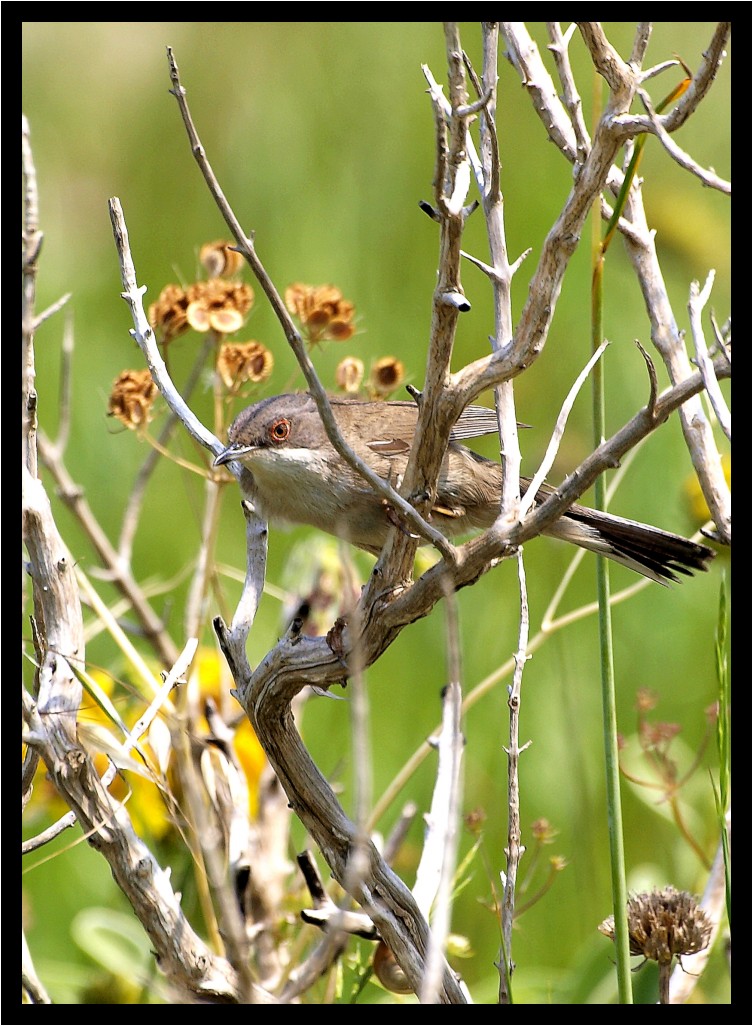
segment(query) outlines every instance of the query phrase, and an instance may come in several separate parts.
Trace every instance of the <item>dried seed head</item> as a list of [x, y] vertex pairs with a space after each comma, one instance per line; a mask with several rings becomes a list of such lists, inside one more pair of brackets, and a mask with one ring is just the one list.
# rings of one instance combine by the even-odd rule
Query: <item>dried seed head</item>
[[380, 359], [373, 364], [370, 371], [368, 384], [370, 393], [376, 398], [381, 398], [385, 397], [397, 389], [404, 379], [404, 364], [395, 357], [388, 356]]
[[189, 326], [186, 316], [186, 310], [189, 302], [186, 293], [179, 285], [169, 284], [163, 288], [157, 301], [149, 306], [148, 318], [152, 327], [165, 344], [186, 331]]
[[540, 818], [531, 823], [531, 829], [534, 839], [540, 843], [545, 844], [551, 844], [558, 833], [546, 818]]
[[[662, 890], [639, 894], [630, 898], [628, 902], [628, 926], [631, 954], [639, 955], [663, 965], [669, 965], [674, 957], [693, 954], [702, 950], [708, 945], [711, 937], [712, 925], [705, 913], [690, 894], [668, 886]], [[598, 930], [614, 941], [614, 917], [610, 916], [598, 926]]]
[[204, 244], [200, 249], [199, 258], [202, 265], [206, 270], [210, 278], [225, 277], [230, 277], [238, 272], [243, 264], [243, 258], [237, 250], [229, 248], [232, 244], [221, 239], [213, 242]]
[[248, 284], [216, 278], [203, 282], [194, 282], [185, 290], [173, 283], [162, 290], [159, 299], [149, 307], [149, 322], [165, 344], [190, 328], [203, 333], [212, 329], [221, 334], [228, 334], [238, 330], [242, 326], [254, 300], [254, 291]]
[[339, 289], [331, 285], [311, 286], [300, 283], [294, 283], [285, 290], [285, 303], [290, 313], [297, 317], [301, 324], [304, 335], [309, 343], [317, 343], [325, 340], [344, 341], [352, 337], [356, 329], [352, 322], [355, 311], [354, 305], [348, 301], [344, 300]]
[[257, 383], [270, 377], [274, 362], [272, 353], [262, 343], [252, 340], [245, 343], [226, 343], [221, 347], [217, 362], [217, 370], [224, 384], [229, 390], [234, 391], [247, 381]]
[[640, 688], [636, 694], [636, 698], [635, 707], [639, 713], [643, 713], [653, 710], [658, 705], [658, 697], [656, 693], [647, 688]]
[[335, 381], [338, 388], [351, 395], [357, 394], [363, 379], [364, 371], [364, 366], [361, 360], [352, 356], [348, 356], [341, 360], [335, 371]]
[[220, 334], [228, 334], [238, 330], [244, 323], [246, 314], [253, 304], [254, 296], [252, 288], [244, 283], [229, 281], [217, 277], [204, 282], [193, 283], [187, 290], [188, 304], [186, 311], [186, 319], [191, 327], [200, 332], [206, 332], [211, 329]]
[[148, 369], [141, 370], [124, 370], [113, 383], [108, 405], [108, 415], [116, 417], [132, 431], [142, 427], [150, 420], [151, 407], [158, 393], [157, 388]]

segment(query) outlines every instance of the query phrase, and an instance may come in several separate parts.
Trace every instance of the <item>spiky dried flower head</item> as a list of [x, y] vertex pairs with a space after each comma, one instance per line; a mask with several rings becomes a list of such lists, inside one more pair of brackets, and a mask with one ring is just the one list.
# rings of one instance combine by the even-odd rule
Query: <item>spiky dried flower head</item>
[[246, 382], [258, 383], [269, 377], [272, 371], [274, 360], [271, 351], [254, 339], [245, 343], [226, 343], [221, 347], [217, 361], [217, 370], [224, 384], [229, 390], [234, 391]]
[[253, 305], [254, 297], [253, 288], [245, 283], [224, 280], [219, 278], [214, 278], [204, 282], [197, 282], [188, 287], [187, 294], [189, 301], [186, 313], [187, 320], [191, 327], [200, 332], [214, 331], [221, 334], [228, 334], [238, 330], [245, 323], [245, 316]]
[[216, 278], [207, 281], [195, 282], [185, 289], [173, 284], [166, 286], [162, 291], [159, 298], [149, 309], [149, 321], [163, 343], [167, 343], [190, 328], [203, 333], [212, 330], [220, 334], [228, 334], [238, 330], [245, 323], [245, 316], [253, 304], [255, 294], [249, 284]]
[[235, 249], [230, 248], [232, 244], [224, 240], [217, 240], [210, 243], [205, 243], [201, 248], [199, 254], [200, 261], [210, 278], [225, 277], [230, 277], [237, 273], [243, 265], [243, 256]]
[[188, 305], [188, 298], [183, 288], [175, 284], [168, 284], [162, 290], [157, 301], [149, 305], [148, 316], [150, 324], [163, 343], [167, 343], [187, 331], [189, 326], [186, 317], [186, 309]]
[[355, 326], [352, 322], [355, 311], [354, 305], [343, 298], [341, 291], [332, 285], [312, 286], [300, 283], [294, 283], [285, 290], [285, 304], [290, 313], [299, 319], [302, 327], [302, 332], [309, 343], [314, 344], [325, 340], [344, 341], [352, 337], [355, 332]]
[[387, 356], [376, 361], [371, 368], [368, 381], [368, 389], [373, 398], [383, 398], [397, 389], [404, 379], [404, 365], [398, 358]]
[[144, 426], [150, 419], [152, 405], [159, 392], [148, 369], [141, 370], [123, 370], [114, 382], [108, 402], [108, 415], [114, 416], [130, 429], [135, 430]]
[[[660, 891], [656, 890], [630, 897], [627, 907], [630, 953], [668, 966], [674, 957], [695, 954], [709, 945], [713, 925], [690, 893], [668, 886]], [[614, 941], [614, 917], [610, 916], [598, 926], [599, 931]]]
[[348, 356], [341, 360], [335, 369], [335, 381], [338, 388], [350, 395], [354, 395], [358, 393], [364, 374], [364, 365], [362, 361], [356, 357]]

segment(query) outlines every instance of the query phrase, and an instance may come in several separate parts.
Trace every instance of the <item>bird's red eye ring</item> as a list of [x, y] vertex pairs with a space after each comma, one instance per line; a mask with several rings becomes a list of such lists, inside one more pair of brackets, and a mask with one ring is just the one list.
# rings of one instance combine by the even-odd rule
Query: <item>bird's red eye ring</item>
[[269, 435], [272, 441], [277, 442], [281, 442], [287, 439], [290, 433], [291, 424], [289, 420], [285, 418], [280, 418], [272, 423], [269, 429]]

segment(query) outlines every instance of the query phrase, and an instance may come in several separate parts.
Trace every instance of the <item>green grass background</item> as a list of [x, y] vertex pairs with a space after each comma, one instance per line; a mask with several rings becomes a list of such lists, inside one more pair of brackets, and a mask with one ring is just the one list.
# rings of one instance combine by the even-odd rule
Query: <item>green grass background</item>
[[[169, 81], [165, 46], [173, 46], [198, 131], [226, 195], [279, 289], [294, 281], [336, 284], [357, 307], [360, 335], [344, 348], [334, 344], [313, 355], [325, 385], [346, 349], [368, 361], [389, 354], [401, 358], [414, 385], [422, 385], [438, 247], [436, 226], [417, 208], [420, 199], [432, 200], [435, 129], [421, 64], [445, 81], [443, 29], [439, 23], [271, 22], [28, 22], [22, 30], [23, 108], [30, 121], [45, 238], [38, 283], [38, 311], [69, 291], [75, 342], [72, 428], [66, 463], [113, 538], [146, 448], [106, 417], [110, 385], [122, 368], [143, 366], [132, 339], [107, 209], [108, 197], [121, 198], [139, 280], [152, 302], [166, 283], [193, 279], [200, 244], [227, 233], [192, 157]], [[527, 663], [520, 740], [533, 742], [521, 760], [523, 841], [531, 845], [530, 822], [546, 816], [559, 832], [551, 851], [568, 859], [551, 892], [520, 919], [514, 936], [515, 994], [519, 1002], [599, 1001], [612, 999], [611, 949], [595, 927], [611, 911], [596, 622], [593, 616], [556, 635]], [[706, 728], [705, 709], [715, 700], [714, 638], [722, 558], [709, 574], [666, 590], [652, 585], [614, 613], [619, 730], [633, 734], [635, 690], [649, 687], [661, 695], [657, 718], [682, 724], [681, 759], [688, 766]], [[470, 938], [474, 956], [458, 965], [478, 1002], [495, 1000], [498, 935], [487, 901], [502, 867], [506, 825], [506, 679], [466, 716], [464, 807], [487, 812], [483, 852], [457, 905], [452, 929]], [[651, 138], [641, 167], [645, 200], [678, 324], [687, 330], [688, 284], [717, 269], [712, 305], [721, 322], [730, 310], [730, 201], [678, 168]], [[498, 107], [507, 240], [511, 258], [533, 249], [513, 285], [514, 316], [519, 315], [543, 240], [571, 187], [571, 169], [549, 142], [511, 65], [501, 59]], [[375, 796], [438, 722], [445, 674], [443, 609], [406, 630], [368, 675]], [[81, 845], [24, 875], [29, 944], [57, 999], [83, 1000], [77, 974], [93, 961], [71, 939], [71, 921], [79, 909], [124, 906], [103, 862]], [[535, 471], [561, 402], [589, 354], [589, 247], [586, 235], [568, 269], [546, 350], [516, 385], [518, 416], [534, 427], [522, 436], [524, 470]], [[639, 291], [619, 242], [610, 251], [605, 278], [605, 333], [613, 343], [605, 357], [608, 431], [616, 429], [646, 401], [649, 385], [634, 339], [650, 346], [648, 322]], [[133, 558], [139, 580], [179, 576], [195, 555], [200, 528], [201, 486], [165, 461], [154, 478]], [[691, 466], [675, 418], [642, 448], [612, 504], [613, 511], [687, 534], [695, 529], [682, 490]], [[506, 563], [459, 595], [465, 691], [509, 658], [516, 646], [518, 598], [514, 563]], [[626, 786], [623, 801], [630, 889], [670, 884], [698, 893], [706, 874], [656, 800]], [[698, 162], [730, 177], [730, 62], [726, 62], [708, 99], [676, 137]], [[305, 709], [302, 732], [322, 770], [344, 780], [344, 807], [350, 808], [348, 711], [344, 703], [314, 700]], [[487, 280], [466, 263], [462, 280], [473, 310], [460, 319], [454, 367], [486, 353], [493, 319]], [[525, 547], [533, 633], [570, 558], [568, 548], [542, 538]], [[40, 423], [49, 434], [56, 430], [63, 316], [43, 325], [36, 339]], [[645, 66], [679, 55], [694, 69], [712, 34], [711, 23], [657, 23]], [[280, 329], [259, 291], [244, 338], [255, 337], [274, 349], [276, 364], [270, 392], [302, 384]], [[714, 762], [713, 749], [688, 788], [688, 814], [709, 856], [715, 849], [713, 803], [706, 766]], [[590, 394], [585, 390], [578, 401], [551, 480], [570, 470], [590, 449]], [[225, 505], [218, 556], [242, 569], [245, 533], [234, 495]], [[262, 657], [281, 631], [279, 602], [266, 598], [249, 644], [252, 658]], [[279, 582], [291, 546], [308, 535], [300, 530], [270, 534], [269, 580]], [[97, 563], [75, 522], [57, 504], [59, 526], [84, 570]], [[584, 46], [576, 33], [570, 51], [590, 124], [592, 79]], [[719, 954], [696, 994], [700, 1001], [726, 1000], [728, 982]], [[586, 558], [565, 604], [574, 607], [594, 596], [594, 564]], [[429, 807], [433, 763], [427, 761], [401, 797]], [[186, 336], [170, 349], [176, 379], [192, 364], [196, 345]], [[470, 220], [463, 248], [487, 258], [482, 217]], [[399, 868], [411, 885], [422, 834], [417, 822]], [[179, 585], [165, 612], [178, 645], [185, 585]], [[608, 38], [626, 56], [635, 27], [606, 22]], [[480, 30], [463, 24], [463, 45], [480, 68]], [[86, 652], [94, 664], [110, 666], [113, 647], [100, 638]], [[655, 105], [680, 78], [673, 70], [649, 85]], [[211, 424], [211, 388], [207, 382], [193, 406]], [[653, 1001], [649, 970], [636, 977], [637, 1000]], [[530, 25], [552, 69], [542, 25]], [[388, 832], [400, 808], [395, 804], [379, 827]], [[630, 580], [618, 569], [613, 587]]]

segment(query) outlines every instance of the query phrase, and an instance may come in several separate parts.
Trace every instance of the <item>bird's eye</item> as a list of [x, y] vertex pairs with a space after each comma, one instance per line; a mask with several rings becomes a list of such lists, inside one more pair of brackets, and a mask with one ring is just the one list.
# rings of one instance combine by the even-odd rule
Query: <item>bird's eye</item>
[[269, 429], [269, 435], [272, 441], [279, 442], [286, 440], [290, 433], [290, 421], [284, 417], [272, 423]]

